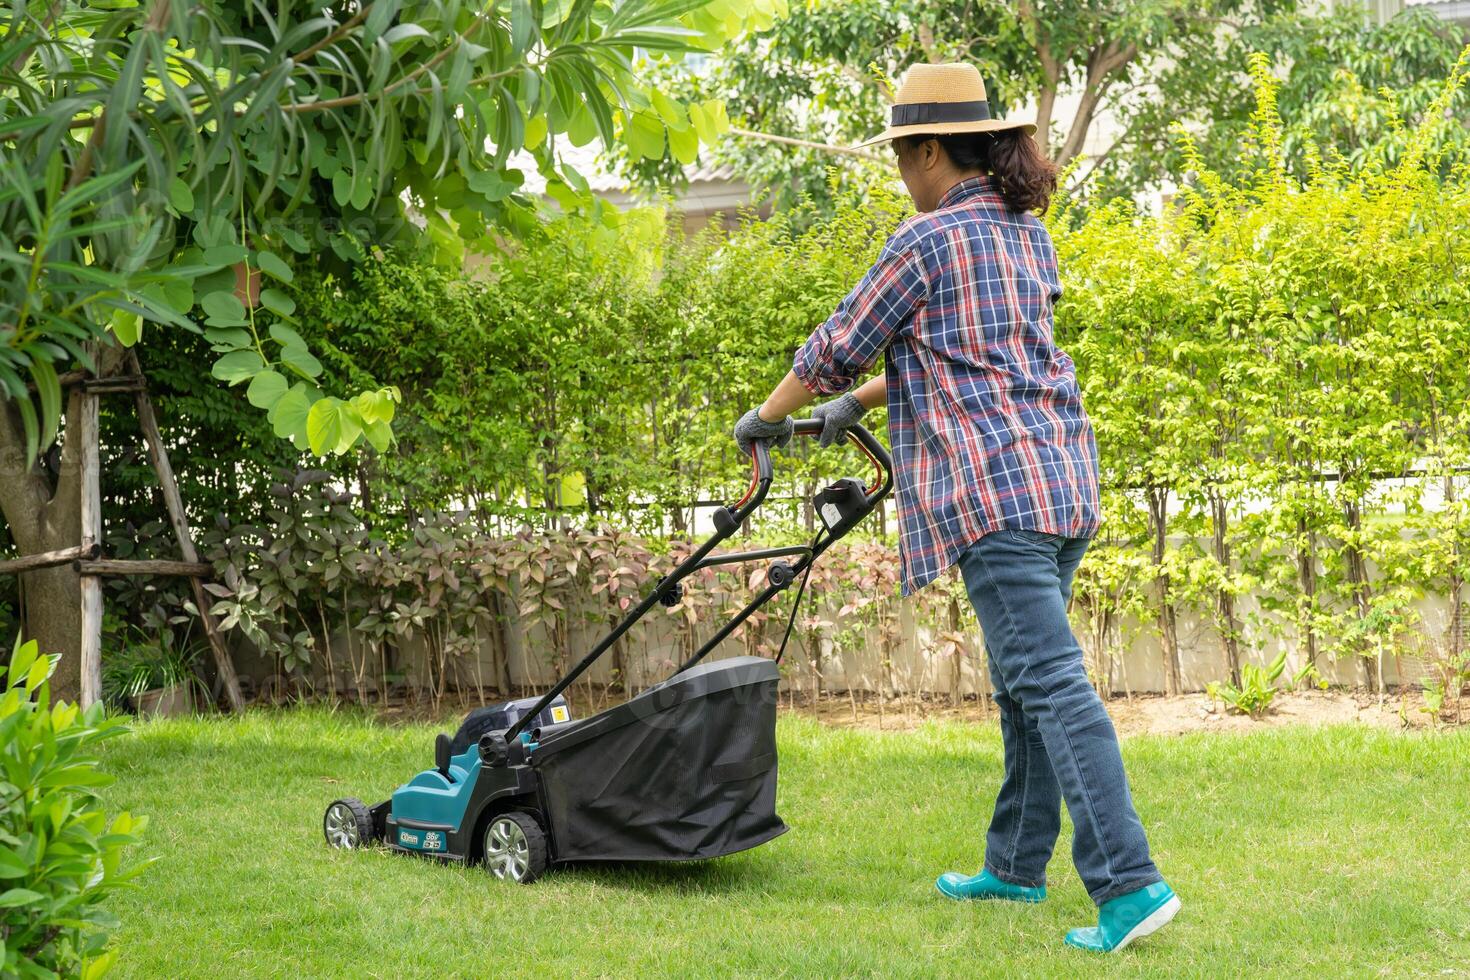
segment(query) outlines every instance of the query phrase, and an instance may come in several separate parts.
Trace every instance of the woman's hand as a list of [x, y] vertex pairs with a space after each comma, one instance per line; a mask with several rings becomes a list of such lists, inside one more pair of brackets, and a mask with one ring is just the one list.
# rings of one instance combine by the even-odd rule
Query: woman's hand
[[794, 423], [788, 415], [775, 422], [768, 421], [761, 417], [759, 408], [751, 410], [741, 417], [734, 429], [734, 437], [743, 455], [750, 455], [755, 440], [771, 440], [774, 447], [784, 447], [791, 439], [794, 432]]
[[819, 444], [823, 447], [830, 447], [842, 439], [849, 428], [858, 423], [868, 409], [859, 400], [851, 391], [836, 399], [816, 406], [811, 413], [813, 417], [822, 420], [823, 427], [819, 437]]

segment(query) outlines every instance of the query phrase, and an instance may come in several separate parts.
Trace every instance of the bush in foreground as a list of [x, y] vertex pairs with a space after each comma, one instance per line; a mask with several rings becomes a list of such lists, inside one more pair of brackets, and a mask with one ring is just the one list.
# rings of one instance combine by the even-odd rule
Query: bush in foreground
[[147, 821], [124, 812], [109, 822], [95, 795], [96, 788], [111, 783], [111, 777], [99, 771], [96, 749], [102, 741], [127, 731], [119, 720], [106, 718], [100, 703], [84, 711], [64, 701], [51, 705], [48, 682], [57, 658], [39, 656], [35, 640], [17, 646], [12, 656], [0, 705], [0, 890], [0, 974], [7, 977], [100, 976], [110, 967], [116, 950], [103, 951], [116, 919], [101, 907], [101, 901], [140, 872], [146, 864], [123, 868], [121, 855]]

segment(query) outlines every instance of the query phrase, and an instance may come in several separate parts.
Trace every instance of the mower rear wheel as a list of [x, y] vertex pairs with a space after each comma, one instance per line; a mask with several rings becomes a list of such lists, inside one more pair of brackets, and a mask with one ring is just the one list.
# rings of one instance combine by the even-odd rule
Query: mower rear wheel
[[509, 811], [492, 818], [484, 834], [484, 866], [494, 877], [527, 885], [544, 873], [548, 866], [548, 852], [545, 834], [534, 816], [522, 811]]
[[370, 845], [375, 839], [372, 817], [368, 807], [360, 800], [355, 798], [345, 798], [334, 801], [326, 810], [323, 820], [324, 835], [329, 846], [338, 849], [356, 849]]

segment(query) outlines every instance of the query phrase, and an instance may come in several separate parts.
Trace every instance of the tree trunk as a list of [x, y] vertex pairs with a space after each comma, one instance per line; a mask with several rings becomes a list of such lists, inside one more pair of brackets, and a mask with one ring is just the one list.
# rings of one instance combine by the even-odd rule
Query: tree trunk
[[957, 708], [962, 704], [962, 670], [964, 650], [956, 641], [961, 634], [962, 622], [958, 599], [951, 595], [948, 607], [948, 625], [954, 644], [951, 680], [951, 705]]
[[1167, 516], [1167, 489], [1162, 487], [1150, 487], [1147, 492], [1153, 545], [1152, 559], [1155, 570], [1155, 580], [1159, 604], [1158, 615], [1165, 679], [1166, 694], [1175, 695], [1182, 693], [1182, 671], [1178, 651], [1177, 624], [1174, 606], [1169, 597], [1170, 582], [1168, 574], [1164, 569], [1164, 559], [1166, 552]]
[[1316, 629], [1310, 615], [1315, 605], [1317, 589], [1315, 534], [1309, 527], [1305, 515], [1299, 515], [1297, 521], [1297, 535], [1299, 543], [1298, 548], [1298, 571], [1301, 596], [1298, 630], [1305, 644], [1307, 665], [1314, 666], [1317, 662], [1318, 650]]
[[[20, 580], [25, 600], [24, 635], [26, 639], [36, 639], [43, 652], [62, 655], [51, 681], [53, 699], [75, 703], [80, 695], [80, 642], [82, 626], [80, 577], [71, 564], [25, 573]], [[58, 534], [57, 541], [67, 540], [68, 530], [80, 534], [79, 518], [72, 529], [64, 529]]]
[[[1447, 598], [1449, 603], [1450, 611], [1446, 640], [1447, 644], [1447, 652], [1451, 658], [1456, 658], [1465, 647], [1463, 580], [1458, 571], [1460, 555], [1460, 550], [1457, 543], [1452, 546], [1452, 559]], [[1452, 476], [1446, 475], [1444, 482], [1444, 498], [1451, 511], [1458, 500], [1455, 482]]]
[[[1343, 505], [1343, 511], [1350, 538], [1346, 552], [1348, 578], [1359, 616], [1366, 621], [1371, 611], [1371, 595], [1366, 566], [1366, 559], [1357, 543], [1362, 526], [1360, 507], [1355, 503], [1346, 501]], [[1361, 676], [1365, 687], [1371, 691], [1376, 689], [1374, 672], [1368, 658], [1360, 651], [1358, 657]]]
[[[0, 508], [16, 548], [21, 556], [79, 546], [82, 534], [80, 504], [80, 448], [78, 438], [65, 438], [66, 429], [63, 425], [59, 469], [54, 481], [34, 459], [26, 459], [24, 431], [14, 405], [9, 401], [0, 402]], [[75, 703], [80, 695], [80, 666], [82, 611], [80, 575], [71, 563], [26, 573], [19, 578], [24, 602], [23, 638], [36, 640], [44, 653], [62, 655], [50, 685], [54, 698]], [[82, 410], [84, 394], [78, 386], [68, 393], [64, 419], [77, 420]]]
[[[1227, 588], [1222, 587], [1217, 592], [1217, 617], [1221, 633], [1224, 656], [1231, 683], [1238, 688], [1241, 684], [1238, 627], [1236, 620], [1233, 597]], [[1228, 513], [1224, 495], [1213, 489], [1208, 493], [1211, 502], [1214, 537], [1214, 556], [1224, 572], [1229, 574], [1232, 562], [1228, 538]]]

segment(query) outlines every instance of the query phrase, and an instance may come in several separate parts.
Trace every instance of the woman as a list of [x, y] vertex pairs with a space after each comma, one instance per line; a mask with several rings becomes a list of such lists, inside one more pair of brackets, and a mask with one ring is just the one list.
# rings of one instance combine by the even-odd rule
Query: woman
[[[908, 596], [957, 562], [984, 634], [1004, 742], [1005, 774], [986, 839], [984, 868], [974, 876], [946, 872], [936, 883], [940, 892], [955, 900], [986, 899], [1038, 902], [1045, 898], [1045, 870], [1059, 831], [1062, 798], [1075, 824], [1073, 861], [1100, 914], [1098, 926], [1070, 930], [1066, 943], [1093, 951], [1115, 951], [1167, 924], [1181, 904], [1149, 858], [1148, 842], [1131, 801], [1115, 731], [1086, 674], [1066, 613], [1072, 578], [1099, 520], [1096, 449], [1070, 358], [1052, 343], [1052, 310], [1060, 291], [1053, 244], [1034, 212], [1046, 209], [1057, 177], [1032, 140], [1032, 125], [991, 118], [982, 80], [972, 65], [917, 65], [904, 77], [887, 131], [861, 145], [892, 140], [902, 178], [919, 213], [901, 224], [861, 282], [797, 352], [793, 369], [761, 406], [742, 417], [734, 432], [743, 452], [758, 438], [785, 444], [793, 431], [789, 415], [819, 395], [846, 393], [816, 408], [826, 446], [886, 398], [896, 469], [903, 593]], [[886, 353], [885, 373], [851, 388]]]

